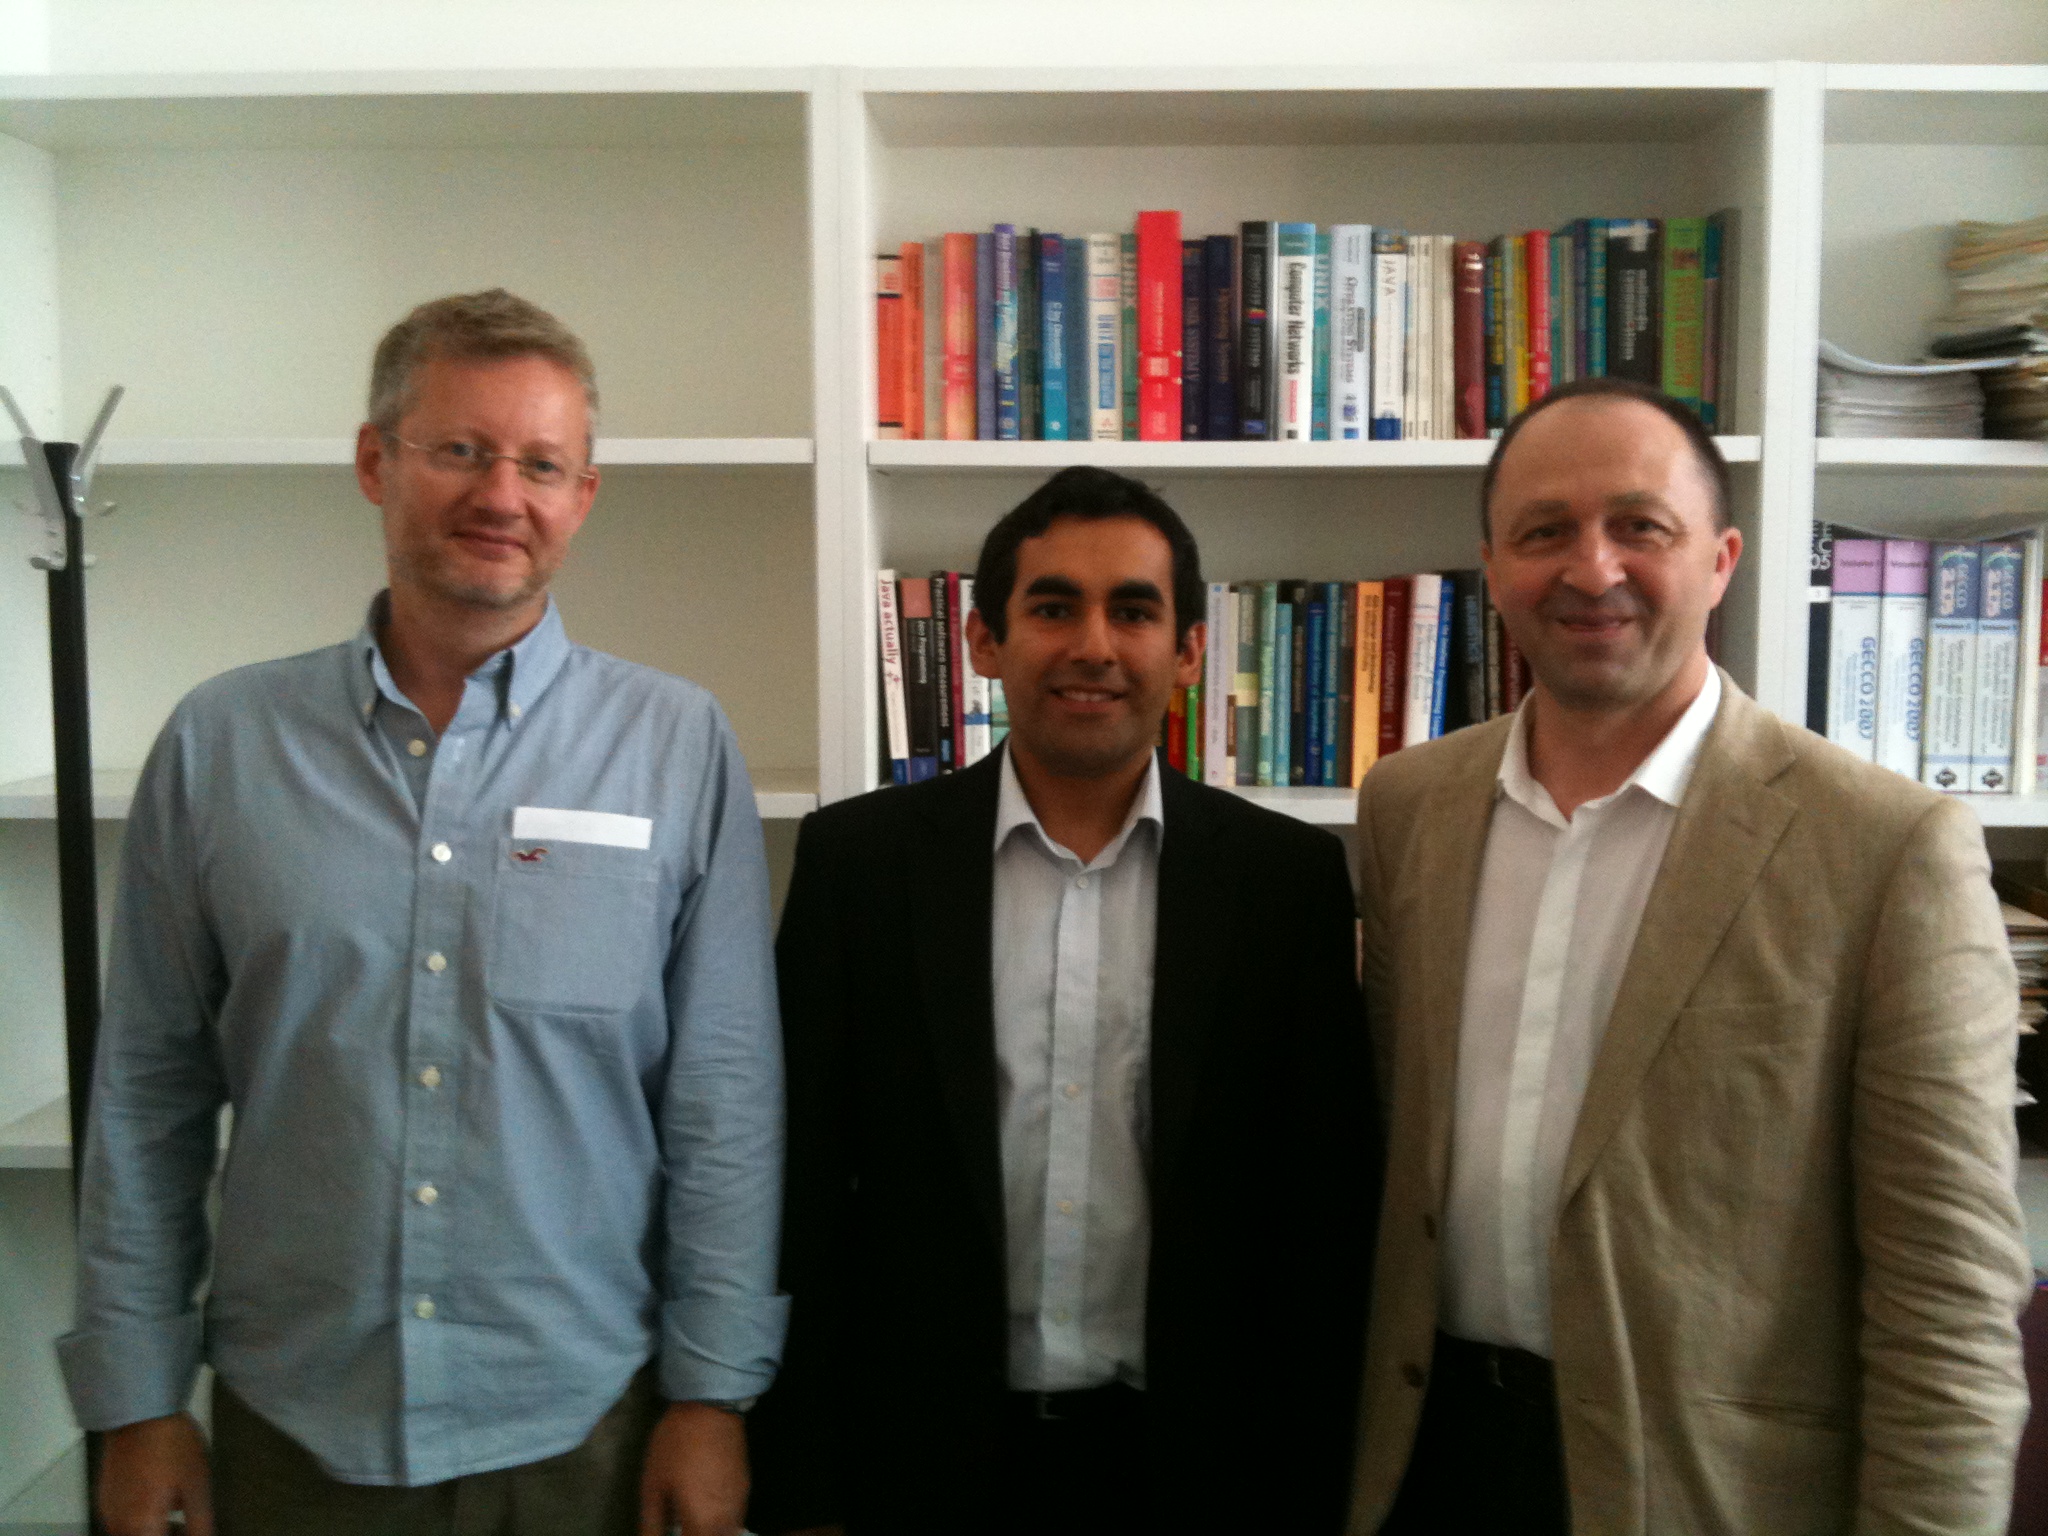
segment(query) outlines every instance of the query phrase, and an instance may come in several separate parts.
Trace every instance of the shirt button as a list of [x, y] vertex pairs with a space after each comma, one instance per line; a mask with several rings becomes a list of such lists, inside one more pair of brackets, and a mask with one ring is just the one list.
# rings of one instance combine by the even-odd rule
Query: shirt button
[[1058, 1202], [1057, 1207], [1058, 1212], [1063, 1215], [1072, 1215], [1074, 1208], [1074, 1201], [1062, 1199]]
[[424, 756], [428, 749], [427, 743], [420, 739], [414, 739], [408, 743], [407, 750], [410, 755], [416, 758]]
[[1410, 1361], [1402, 1367], [1402, 1379], [1412, 1388], [1420, 1389], [1426, 1383], [1426, 1373], [1422, 1367]]
[[438, 1189], [430, 1183], [426, 1183], [419, 1186], [415, 1195], [416, 1200], [423, 1206], [432, 1206], [438, 1201]]
[[1075, 883], [1076, 888], [1083, 890], [1087, 889], [1089, 883], [1087, 875], [1083, 875], [1076, 878]]
[[434, 845], [431, 851], [431, 855], [436, 862], [447, 863], [452, 857], [452, 850], [448, 844], [443, 841]]
[[435, 1304], [431, 1298], [423, 1297], [417, 1300], [413, 1309], [416, 1316], [423, 1320], [433, 1319], [436, 1311]]
[[511, 719], [516, 721], [522, 717], [523, 712], [522, 707], [515, 703], [508, 705], [508, 713]]
[[425, 964], [429, 971], [437, 974], [446, 970], [448, 962], [441, 952], [432, 952], [426, 957]]
[[437, 1089], [442, 1080], [442, 1075], [438, 1067], [430, 1065], [419, 1073], [418, 1078], [420, 1085], [430, 1090]]
[[1081, 1092], [1081, 1086], [1077, 1083], [1068, 1083], [1063, 1090], [1064, 1094], [1069, 1100], [1077, 1098]]

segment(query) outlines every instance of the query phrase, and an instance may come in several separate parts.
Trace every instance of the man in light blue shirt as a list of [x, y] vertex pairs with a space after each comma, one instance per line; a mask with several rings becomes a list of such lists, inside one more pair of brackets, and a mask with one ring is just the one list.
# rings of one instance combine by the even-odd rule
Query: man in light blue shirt
[[[762, 840], [746, 768], [718, 703], [695, 685], [569, 643], [546, 587], [592, 503], [593, 373], [581, 344], [545, 312], [496, 289], [422, 305], [380, 344], [356, 464], [364, 494], [382, 509], [391, 585], [353, 641], [215, 678], [179, 704], [145, 766], [128, 826], [84, 1174], [78, 1319], [58, 1348], [80, 1423], [109, 1433], [97, 1502], [115, 1536], [155, 1536], [178, 1508], [194, 1531], [406, 1532], [736, 1532], [748, 1477], [740, 1414], [774, 1377], [787, 1310], [775, 1287], [783, 1086]], [[221, 1105], [234, 1109], [215, 1241], [209, 1244], [205, 1199]], [[202, 1358], [216, 1367], [213, 1457], [184, 1407]]]

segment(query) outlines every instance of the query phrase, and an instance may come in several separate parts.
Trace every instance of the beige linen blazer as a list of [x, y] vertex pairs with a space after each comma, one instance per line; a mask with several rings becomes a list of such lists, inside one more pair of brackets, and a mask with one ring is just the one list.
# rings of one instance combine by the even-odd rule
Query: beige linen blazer
[[[1553, 1344], [1573, 1531], [1615, 1533], [2003, 1532], [2027, 1397], [2015, 1319], [2033, 1280], [2013, 1187], [2016, 984], [1979, 830], [1968, 809], [1771, 716], [1723, 677], [1724, 693], [1672, 832], [1597, 1056], [1566, 1165], [1552, 1250]], [[1390, 1146], [1363, 1395], [1351, 1536], [1375, 1532], [1392, 1503], [1408, 1460], [1432, 1354], [1467, 932], [1509, 721], [1501, 719], [1392, 756], [1370, 771], [1358, 797], [1358, 881], [1366, 988], [1391, 1099]], [[1473, 1445], [1472, 1476], [1488, 1476], [1488, 1447]]]

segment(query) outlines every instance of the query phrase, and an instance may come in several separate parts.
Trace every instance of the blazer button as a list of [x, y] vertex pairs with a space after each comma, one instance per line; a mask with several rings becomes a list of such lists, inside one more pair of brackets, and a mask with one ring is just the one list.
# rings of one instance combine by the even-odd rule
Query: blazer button
[[1410, 1361], [1402, 1367], [1402, 1377], [1410, 1387], [1418, 1389], [1422, 1388], [1426, 1380], [1426, 1372], [1422, 1367]]
[[1422, 1220], [1422, 1226], [1424, 1235], [1427, 1240], [1434, 1241], [1437, 1236], [1437, 1221], [1433, 1213], [1424, 1213]]

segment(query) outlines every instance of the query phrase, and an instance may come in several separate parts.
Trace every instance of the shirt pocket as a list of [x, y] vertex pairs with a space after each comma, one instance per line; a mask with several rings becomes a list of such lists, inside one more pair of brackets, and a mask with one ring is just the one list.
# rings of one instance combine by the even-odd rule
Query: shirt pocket
[[511, 1009], [589, 1016], [616, 1013], [633, 1005], [654, 983], [659, 953], [657, 864], [652, 852], [599, 845], [502, 838], [496, 880], [488, 989], [495, 1003]]

